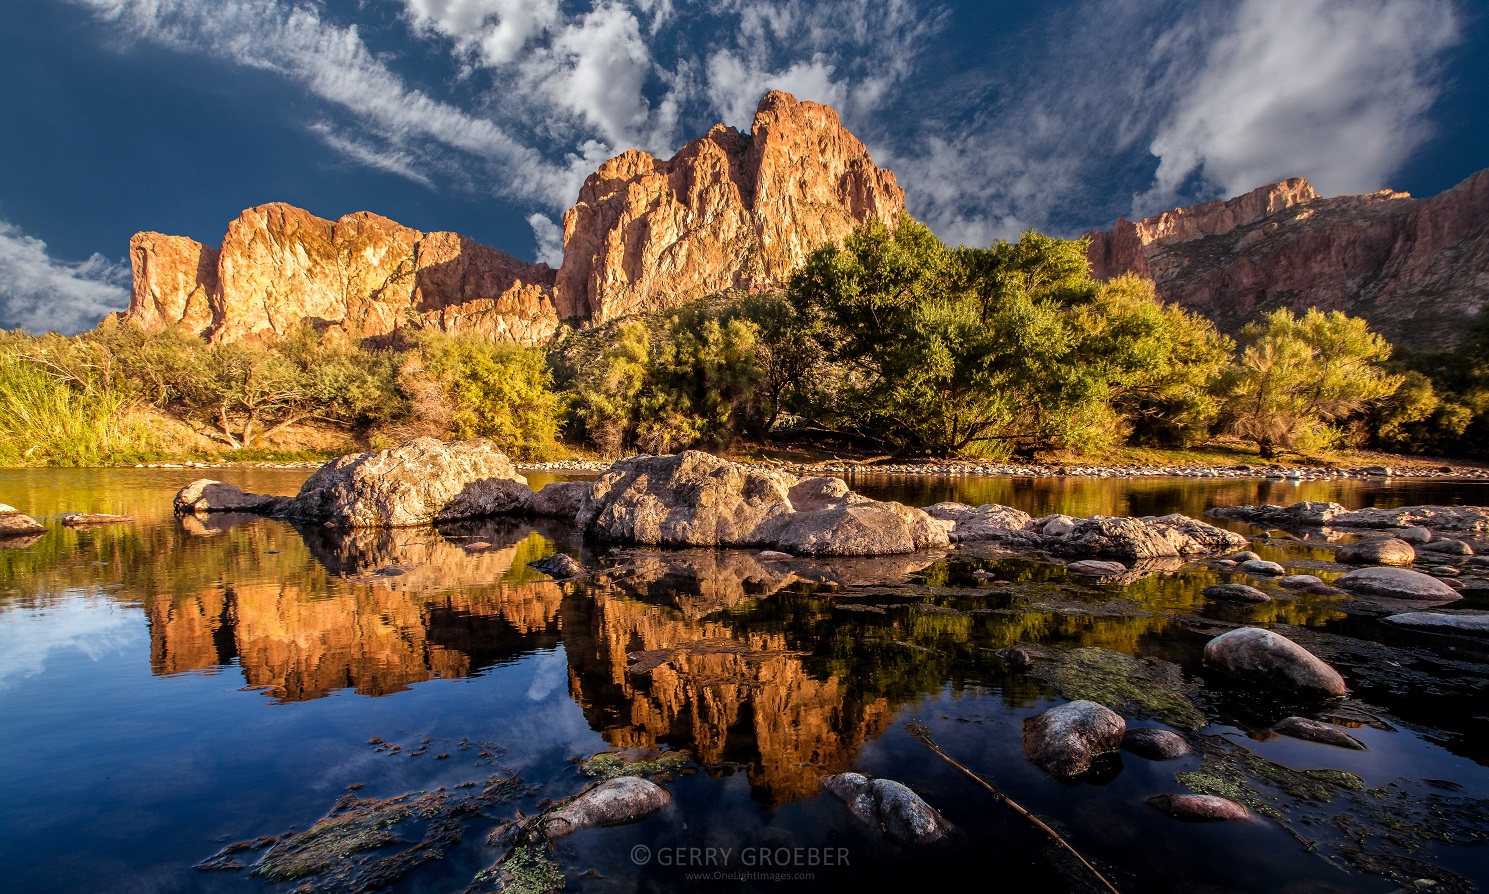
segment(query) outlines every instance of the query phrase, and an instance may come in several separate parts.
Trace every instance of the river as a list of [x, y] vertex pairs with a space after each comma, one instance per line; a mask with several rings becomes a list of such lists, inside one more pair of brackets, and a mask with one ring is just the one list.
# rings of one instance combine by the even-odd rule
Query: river
[[[1090, 877], [1021, 817], [934, 756], [906, 731], [917, 720], [945, 750], [1047, 820], [1123, 891], [1387, 891], [1422, 878], [1449, 892], [1489, 883], [1489, 647], [1483, 641], [1396, 631], [1344, 596], [1283, 594], [1257, 607], [1214, 603], [1199, 593], [1210, 582], [1259, 582], [1202, 560], [1113, 584], [1078, 578], [1050, 560], [974, 548], [873, 560], [759, 562], [751, 552], [610, 550], [580, 541], [570, 525], [508, 521], [347, 535], [265, 519], [176, 520], [169, 501], [195, 470], [0, 470], [0, 499], [45, 522], [49, 532], [22, 548], [0, 549], [0, 721], [8, 769], [0, 783], [0, 877], [11, 891], [293, 891], [304, 880], [270, 881], [249, 872], [267, 845], [219, 856], [225, 844], [310, 829], [341, 800], [387, 818], [366, 850], [342, 849], [302, 890], [489, 891], [499, 882], [479, 875], [500, 853], [485, 837], [499, 821], [576, 793], [587, 781], [580, 760], [620, 748], [640, 759], [678, 751], [663, 778], [673, 806], [637, 824], [588, 830], [556, 842], [553, 856], [569, 891], [890, 889], [978, 884], [1013, 890], [1092, 891]], [[1209, 506], [1324, 498], [1348, 505], [1489, 504], [1489, 482], [906, 478], [862, 477], [852, 482], [861, 493], [922, 505], [946, 499], [1004, 503], [1036, 514], [1201, 515]], [[1054, 781], [1022, 756], [1022, 720], [1089, 690], [1110, 667], [1141, 674], [1128, 724], [1184, 729], [1201, 748], [1173, 762], [1114, 755], [1076, 785]], [[1352, 690], [1344, 703], [1322, 708], [1251, 690], [1203, 669], [1199, 655], [1208, 638], [1242, 623], [1275, 627], [1340, 668]], [[821, 777], [850, 769], [907, 783], [958, 827], [953, 841], [919, 852], [882, 843], [820, 789]], [[1256, 817], [1246, 824], [1181, 823], [1147, 805], [1148, 796], [1187, 791], [1179, 777], [1243, 785]], [[1279, 537], [1254, 542], [1261, 556], [1328, 580], [1340, 573], [1328, 545]], [[1334, 720], [1369, 747], [1357, 752], [1273, 735], [1269, 725], [1294, 712]], [[559, 585], [525, 563], [562, 549], [611, 574]], [[220, 469], [213, 474], [259, 493], [293, 493], [307, 472]], [[130, 514], [134, 523], [73, 531], [53, 518], [64, 511]], [[382, 800], [420, 791], [454, 810], [394, 816]], [[1033, 670], [1016, 669], [998, 653], [1019, 645], [1039, 658]], [[545, 878], [535, 871], [509, 880], [509, 891]], [[1481, 589], [1454, 608], [1489, 608]], [[216, 854], [224, 869], [195, 868]]]

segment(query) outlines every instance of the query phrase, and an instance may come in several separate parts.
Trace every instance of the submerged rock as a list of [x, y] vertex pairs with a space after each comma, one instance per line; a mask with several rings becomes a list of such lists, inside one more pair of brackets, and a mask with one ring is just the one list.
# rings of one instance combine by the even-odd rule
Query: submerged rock
[[1355, 737], [1331, 725], [1307, 718], [1291, 716], [1274, 725], [1272, 729], [1275, 733], [1293, 738], [1355, 750], [1367, 750], [1365, 745]]
[[227, 512], [252, 513], [272, 513], [290, 501], [287, 497], [249, 493], [232, 484], [208, 479], [199, 479], [183, 487], [176, 495], [173, 502], [175, 513], [182, 515]]
[[1082, 560], [1073, 562], [1066, 566], [1068, 571], [1078, 575], [1098, 577], [1116, 576], [1121, 575], [1128, 571], [1127, 567], [1119, 562], [1095, 560]]
[[1411, 565], [1416, 559], [1416, 551], [1410, 543], [1396, 538], [1380, 538], [1360, 541], [1346, 545], [1338, 550], [1335, 557], [1336, 561], [1347, 564], [1368, 565], [1388, 565], [1392, 566]]
[[1250, 603], [1258, 603], [1271, 601], [1271, 596], [1251, 586], [1240, 584], [1215, 584], [1204, 588], [1201, 594], [1209, 598], [1235, 602]]
[[527, 563], [532, 567], [558, 580], [570, 579], [584, 574], [585, 570], [582, 564], [567, 554], [560, 553]]
[[67, 513], [58, 517], [62, 524], [71, 528], [83, 528], [130, 523], [135, 520], [133, 516], [123, 515], [84, 513]]
[[584, 498], [591, 486], [591, 481], [556, 481], [548, 484], [534, 494], [528, 505], [527, 511], [530, 516], [572, 519], [577, 517]]
[[1242, 562], [1239, 566], [1240, 570], [1257, 575], [1278, 576], [1285, 574], [1285, 567], [1275, 562], [1259, 559], [1252, 559]]
[[1258, 628], [1240, 628], [1214, 638], [1205, 646], [1203, 658], [1205, 664], [1239, 679], [1262, 684], [1306, 696], [1327, 698], [1343, 696], [1346, 691], [1345, 681], [1336, 671], [1316, 656], [1280, 634]]
[[1457, 634], [1478, 637], [1489, 637], [1489, 612], [1458, 612], [1450, 613], [1428, 612], [1405, 612], [1384, 617], [1382, 622], [1395, 626], [1438, 633]]
[[949, 546], [948, 523], [897, 503], [874, 501], [852, 492], [840, 478], [812, 478], [800, 480], [790, 475], [729, 462], [699, 451], [688, 451], [672, 456], [638, 457], [618, 462], [592, 486], [577, 519], [585, 533], [608, 540], [659, 546], [758, 546], [801, 555], [888, 555]]
[[1186, 682], [1181, 667], [1154, 657], [1137, 658], [1114, 650], [1095, 647], [1082, 647], [1059, 652], [1052, 661], [1043, 661], [1033, 668], [1033, 674], [1051, 684], [1068, 700], [1095, 702], [1123, 715], [1153, 718], [1176, 728], [1192, 731], [1202, 729], [1207, 723], [1206, 717], [1190, 696], [1195, 688]]
[[590, 786], [563, 805], [547, 813], [541, 820], [541, 831], [549, 838], [563, 837], [585, 828], [597, 826], [615, 826], [638, 821], [667, 807], [671, 799], [667, 790], [649, 780], [635, 776], [618, 776]]
[[1027, 758], [1053, 776], [1063, 779], [1074, 778], [1088, 771], [1097, 756], [1121, 749], [1126, 728], [1124, 719], [1112, 711], [1092, 701], [1080, 700], [1055, 707], [1023, 721], [1023, 749]]
[[1213, 795], [1182, 794], [1178, 795], [1160, 794], [1147, 799], [1148, 804], [1176, 818], [1199, 822], [1247, 822], [1251, 815], [1245, 806], [1229, 799]]
[[1154, 728], [1127, 729], [1123, 737], [1122, 749], [1151, 760], [1169, 760], [1184, 756], [1191, 752], [1191, 747], [1185, 738], [1172, 731]]
[[1341, 576], [1334, 582], [1336, 586], [1352, 593], [1366, 595], [1410, 600], [1415, 599], [1454, 600], [1463, 598], [1458, 592], [1435, 577], [1409, 569], [1379, 567], [1353, 570]]
[[929, 844], [946, 838], [953, 828], [946, 819], [909, 788], [898, 782], [886, 779], [870, 779], [858, 773], [841, 773], [821, 779], [822, 787], [845, 804], [855, 818], [898, 845], [909, 847]]
[[490, 440], [482, 439], [451, 443], [428, 437], [415, 439], [393, 449], [344, 456], [325, 464], [305, 482], [297, 496], [283, 511], [291, 517], [319, 521], [342, 527], [394, 527], [420, 525], [433, 522], [525, 512], [533, 496], [526, 480]]

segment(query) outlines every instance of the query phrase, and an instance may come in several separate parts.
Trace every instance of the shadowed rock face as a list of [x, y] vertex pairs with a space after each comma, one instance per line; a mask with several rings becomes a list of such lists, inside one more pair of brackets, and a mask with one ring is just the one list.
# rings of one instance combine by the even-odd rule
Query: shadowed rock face
[[1174, 210], [1135, 223], [1120, 219], [1110, 230], [1088, 234], [1093, 275], [1103, 279], [1130, 272], [1155, 280], [1159, 296], [1207, 316], [1232, 333], [1259, 314], [1277, 308], [1338, 310], [1365, 318], [1394, 343], [1421, 349], [1441, 349], [1457, 345], [1482, 307], [1489, 274], [1489, 173], [1486, 169], [1434, 198], [1422, 200], [1387, 190], [1360, 196], [1320, 197], [1307, 182], [1297, 178], [1264, 186], [1241, 197]]
[[182, 237], [140, 232], [130, 243], [135, 286], [125, 320], [150, 331], [174, 324], [215, 341], [278, 338], [305, 321], [342, 328], [353, 338], [380, 338], [404, 327], [434, 329], [530, 344], [548, 342], [562, 318], [595, 323], [642, 311], [662, 309], [732, 287], [752, 288], [780, 283], [820, 245], [838, 241], [870, 217], [892, 225], [904, 208], [904, 194], [891, 173], [874, 165], [865, 146], [842, 126], [833, 109], [772, 91], [760, 102], [750, 135], [719, 125], [666, 162], [634, 149], [608, 161], [586, 180], [576, 203], [565, 215], [564, 261], [558, 272], [543, 264], [529, 264], [454, 233], [417, 231], [367, 211], [328, 221], [285, 203], [273, 203], [246, 210], [230, 226], [220, 251]]

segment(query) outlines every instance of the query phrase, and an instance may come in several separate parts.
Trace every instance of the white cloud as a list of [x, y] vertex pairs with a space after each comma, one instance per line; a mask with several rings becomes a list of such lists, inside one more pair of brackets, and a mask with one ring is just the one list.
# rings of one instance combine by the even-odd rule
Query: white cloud
[[13, 224], [0, 219], [0, 328], [22, 328], [33, 333], [56, 331], [70, 335], [94, 327], [106, 313], [123, 310], [128, 307], [130, 270], [123, 262], [111, 261], [97, 254], [80, 263], [61, 262], [50, 257], [45, 243], [24, 233]]
[[526, 219], [533, 231], [537, 246], [537, 260], [556, 268], [560, 266], [563, 256], [563, 229], [546, 215], [539, 213], [530, 214]]
[[433, 180], [418, 169], [423, 161], [411, 152], [370, 145], [352, 136], [344, 135], [328, 122], [320, 122], [311, 126], [311, 130], [319, 136], [326, 145], [362, 165], [399, 176], [432, 190], [436, 189]]
[[1151, 190], [1135, 199], [1135, 213], [1151, 212], [1175, 201], [1184, 182], [1196, 177], [1218, 194], [1234, 195], [1270, 181], [1294, 175], [1306, 176], [1325, 195], [1378, 190], [1432, 133], [1425, 119], [1439, 93], [1439, 56], [1460, 39], [1457, 15], [1449, 0], [1245, 0], [1214, 31], [1200, 65], [1176, 86], [1174, 106], [1153, 139], [1151, 150], [1160, 160]]
[[528, 42], [552, 27], [559, 17], [558, 0], [405, 0], [404, 4], [410, 21], [417, 29], [451, 38], [458, 52], [474, 56], [480, 63], [489, 66], [503, 65], [515, 61]]
[[0, 690], [16, 687], [22, 680], [43, 673], [49, 659], [56, 653], [76, 650], [95, 662], [144, 638], [144, 626], [137, 623], [139, 611], [123, 609], [111, 599], [74, 596], [42, 609], [11, 609], [0, 613]]

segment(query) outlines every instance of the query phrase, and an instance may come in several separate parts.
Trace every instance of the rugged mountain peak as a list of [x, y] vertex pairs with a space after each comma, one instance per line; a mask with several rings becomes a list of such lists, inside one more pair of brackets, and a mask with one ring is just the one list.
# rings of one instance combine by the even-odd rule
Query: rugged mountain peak
[[407, 327], [478, 333], [498, 339], [537, 344], [548, 339], [558, 326], [552, 299], [553, 270], [546, 265], [526, 263], [452, 232], [420, 232], [368, 211], [349, 214], [333, 222], [286, 203], [270, 203], [245, 210], [230, 224], [220, 251], [180, 237], [139, 234], [130, 243], [135, 285], [127, 320], [150, 330], [174, 323], [216, 341], [278, 338], [304, 322], [342, 327], [355, 338], [377, 338]]
[[1299, 312], [1311, 307], [1362, 316], [1394, 343], [1418, 350], [1441, 350], [1458, 344], [1489, 296], [1489, 171], [1482, 171], [1435, 197], [1421, 201], [1401, 192], [1383, 190], [1362, 195], [1323, 197], [1298, 177], [1265, 186], [1237, 198], [1177, 209], [1134, 223], [1119, 219], [1110, 230], [1088, 234], [1093, 275], [1103, 279], [1130, 272], [1153, 279], [1160, 296], [1212, 318], [1222, 329], [1233, 332], [1258, 315], [1284, 306]]
[[756, 287], [780, 282], [818, 246], [838, 240], [873, 215], [891, 224], [903, 210], [904, 194], [891, 173], [874, 165], [864, 144], [844, 128], [833, 109], [774, 90], [761, 99], [749, 134], [719, 124], [664, 162], [634, 149], [610, 160], [586, 180], [576, 205], [564, 215], [564, 259], [557, 281], [559, 315], [597, 322], [640, 311], [667, 307], [731, 287]]

